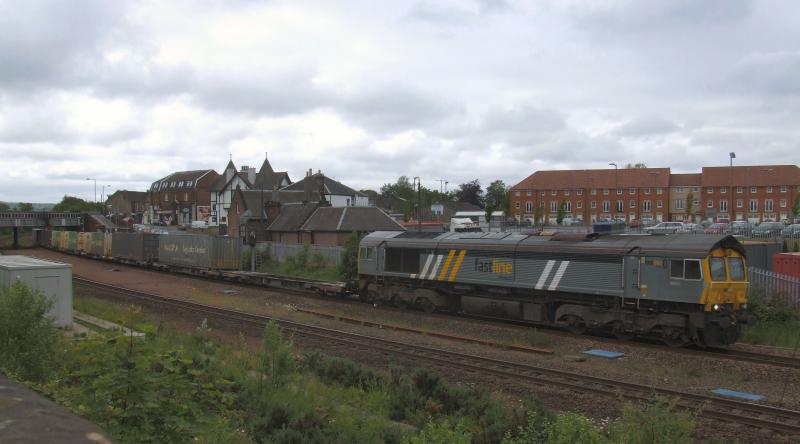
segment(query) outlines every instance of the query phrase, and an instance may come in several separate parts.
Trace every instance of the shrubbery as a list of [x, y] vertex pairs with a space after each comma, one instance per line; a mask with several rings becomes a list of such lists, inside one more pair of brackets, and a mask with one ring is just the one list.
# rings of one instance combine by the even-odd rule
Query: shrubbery
[[762, 291], [751, 290], [748, 300], [748, 310], [759, 322], [754, 326], [747, 325], [743, 327], [742, 341], [759, 344], [790, 347], [796, 347], [800, 342], [800, 310], [789, 305], [785, 298], [775, 295], [770, 296]]
[[19, 281], [8, 287], [0, 287], [0, 368], [8, 373], [15, 374], [24, 379], [38, 382], [46, 379], [52, 367], [58, 330], [54, 327], [53, 320], [47, 314], [54, 302], [40, 292], [33, 291]]

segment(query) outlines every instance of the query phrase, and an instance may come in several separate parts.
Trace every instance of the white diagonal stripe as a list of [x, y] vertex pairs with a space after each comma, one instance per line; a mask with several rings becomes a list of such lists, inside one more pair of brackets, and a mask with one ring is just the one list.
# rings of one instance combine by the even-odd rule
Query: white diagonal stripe
[[428, 280], [433, 279], [436, 275], [440, 265], [443, 259], [443, 255], [437, 255], [437, 258], [435, 263], [427, 278]]
[[555, 260], [549, 260], [546, 265], [540, 277], [535, 286], [535, 289], [540, 290], [544, 288], [544, 285], [555, 263]]
[[432, 261], [434, 254], [429, 254], [423, 268], [419, 276], [424, 279], [427, 274], [429, 268]]
[[548, 290], [552, 291], [556, 289], [565, 272], [570, 261], [563, 261], [560, 265], [556, 272], [552, 281], [548, 288]]

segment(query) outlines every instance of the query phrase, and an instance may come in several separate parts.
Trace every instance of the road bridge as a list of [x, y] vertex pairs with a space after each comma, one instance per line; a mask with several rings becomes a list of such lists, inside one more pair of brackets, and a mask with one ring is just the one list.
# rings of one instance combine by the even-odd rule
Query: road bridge
[[42, 229], [47, 228], [79, 227], [83, 225], [85, 215], [81, 213], [63, 212], [53, 212], [33, 211], [29, 212], [15, 211], [0, 211], [0, 228], [13, 228], [13, 248], [19, 247], [19, 228], [38, 228]]

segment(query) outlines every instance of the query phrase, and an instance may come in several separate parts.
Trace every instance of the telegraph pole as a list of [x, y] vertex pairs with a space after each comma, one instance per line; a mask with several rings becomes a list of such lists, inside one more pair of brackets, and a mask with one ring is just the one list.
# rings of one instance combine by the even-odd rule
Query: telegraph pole
[[417, 186], [417, 214], [418, 228], [418, 232], [422, 231], [421, 208], [421, 181], [420, 177], [415, 177], [414, 180], [416, 180]]

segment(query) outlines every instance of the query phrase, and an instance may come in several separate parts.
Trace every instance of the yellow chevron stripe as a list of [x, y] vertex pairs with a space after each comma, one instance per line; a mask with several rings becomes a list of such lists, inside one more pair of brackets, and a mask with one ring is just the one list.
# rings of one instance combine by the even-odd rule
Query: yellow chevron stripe
[[440, 281], [444, 280], [447, 274], [447, 272], [454, 256], [455, 256], [455, 251], [457, 250], [450, 250], [447, 258], [439, 274], [437, 279]]
[[466, 250], [461, 250], [457, 259], [456, 260], [455, 265], [454, 265], [449, 277], [449, 282], [453, 282], [454, 281], [462, 263], [466, 253]]

